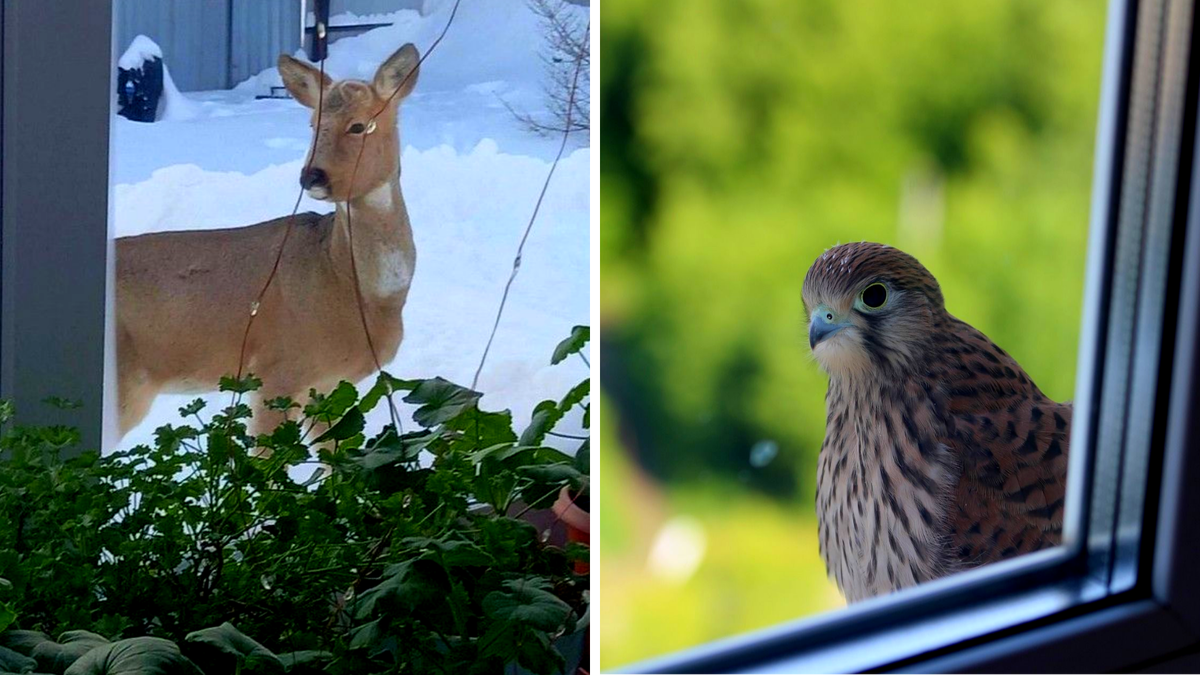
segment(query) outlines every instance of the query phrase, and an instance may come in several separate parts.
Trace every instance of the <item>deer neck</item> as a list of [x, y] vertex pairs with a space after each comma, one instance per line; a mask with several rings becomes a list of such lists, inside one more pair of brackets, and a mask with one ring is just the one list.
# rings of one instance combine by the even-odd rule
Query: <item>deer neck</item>
[[351, 232], [353, 236], [353, 261], [357, 268], [360, 286], [365, 298], [381, 301], [403, 301], [406, 297], [415, 263], [415, 249], [410, 225], [397, 174], [373, 190], [347, 202], [337, 202], [333, 235], [331, 242], [331, 256], [339, 268], [349, 275], [351, 269], [350, 250]]

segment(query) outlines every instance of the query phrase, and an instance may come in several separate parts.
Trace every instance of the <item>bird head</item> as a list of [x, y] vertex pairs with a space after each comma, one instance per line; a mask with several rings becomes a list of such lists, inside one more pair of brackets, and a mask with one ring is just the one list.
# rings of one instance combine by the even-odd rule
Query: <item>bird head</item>
[[809, 340], [813, 356], [832, 377], [850, 377], [858, 375], [900, 374], [921, 365], [932, 344], [937, 322], [945, 312], [943, 298], [937, 281], [915, 258], [897, 249], [881, 244], [863, 242], [840, 245], [829, 249], [817, 258], [806, 274], [803, 289], [803, 298], [809, 321]]

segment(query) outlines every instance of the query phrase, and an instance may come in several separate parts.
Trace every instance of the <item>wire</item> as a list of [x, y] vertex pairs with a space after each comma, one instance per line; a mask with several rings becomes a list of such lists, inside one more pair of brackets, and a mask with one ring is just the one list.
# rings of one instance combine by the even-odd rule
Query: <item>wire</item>
[[[472, 381], [471, 389], [476, 389], [480, 375], [487, 359], [506, 305], [510, 290], [519, 271], [525, 245], [538, 214], [552, 178], [564, 152], [571, 129], [571, 118], [575, 103], [579, 76], [582, 64], [582, 51], [576, 55], [574, 74], [567, 104], [565, 122], [563, 126], [562, 140], [556, 156], [548, 172], [532, 214], [519, 244], [510, 275], [504, 289], [501, 300], [490, 335]], [[587, 26], [587, 32], [590, 33], [590, 20]]]
[[[236, 373], [236, 379], [241, 380], [244, 372], [249, 335], [263, 300], [278, 272], [285, 247], [295, 224], [295, 218], [304, 194], [303, 186], [299, 192], [289, 217], [270, 272], [263, 286], [250, 306], [250, 312], [242, 338], [239, 353], [239, 360]], [[319, 63], [320, 81], [318, 88], [317, 118], [314, 132], [313, 147], [317, 145], [321, 130], [325, 73], [325, 62], [323, 58]], [[310, 169], [315, 154], [310, 152], [302, 171], [302, 175]], [[236, 391], [232, 398], [235, 403], [239, 395]]]
[[[346, 203], [346, 217], [352, 276], [361, 325], [376, 369], [382, 373], [383, 369], [367, 322], [354, 246], [352, 208], [349, 199]], [[407, 73], [380, 107], [368, 120], [368, 127], [383, 113], [399, 93], [419, 70], [424, 61], [431, 55], [446, 35], [456, 16], [461, 0], [456, 0], [446, 24], [428, 49], [418, 60], [417, 64]], [[368, 136], [363, 133], [349, 183], [348, 194], [353, 192]], [[398, 433], [403, 433], [400, 417], [394, 401], [392, 388], [388, 386], [386, 394], [392, 424]]]

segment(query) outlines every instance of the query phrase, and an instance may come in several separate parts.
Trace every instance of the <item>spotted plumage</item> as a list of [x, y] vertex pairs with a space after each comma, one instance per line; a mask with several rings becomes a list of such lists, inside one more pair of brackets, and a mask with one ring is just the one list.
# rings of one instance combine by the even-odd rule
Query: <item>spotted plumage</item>
[[1015, 360], [976, 329], [947, 313], [939, 283], [914, 257], [891, 247], [865, 242], [837, 246], [823, 253], [807, 272], [803, 291], [814, 357], [829, 375], [826, 434], [818, 462], [817, 507], [821, 553], [829, 572], [850, 602], [861, 600], [965, 569], [1056, 545], [1061, 538], [1071, 406], [1047, 399]]

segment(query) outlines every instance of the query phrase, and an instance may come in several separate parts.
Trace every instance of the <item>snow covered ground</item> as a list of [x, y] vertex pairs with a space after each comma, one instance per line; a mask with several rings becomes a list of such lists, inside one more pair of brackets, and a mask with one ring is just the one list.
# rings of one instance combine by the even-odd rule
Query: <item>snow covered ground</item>
[[[405, 337], [395, 361], [384, 368], [402, 378], [442, 376], [468, 386], [486, 341], [519, 241], [559, 142], [524, 131], [501, 102], [532, 113], [543, 111], [541, 37], [538, 20], [521, 0], [465, 0], [444, 41], [423, 65], [415, 90], [401, 107], [402, 185], [416, 239], [418, 263], [405, 313]], [[228, 91], [187, 93], [193, 117], [145, 125], [114, 117], [113, 171], [116, 236], [163, 230], [220, 228], [250, 224], [289, 213], [299, 192], [298, 177], [310, 139], [308, 111], [292, 100], [254, 99], [279, 80], [273, 68]], [[538, 401], [558, 397], [588, 372], [580, 359], [549, 367], [551, 350], [576, 325], [588, 323], [589, 150], [581, 137], [574, 140], [560, 164], [524, 253], [521, 270], [479, 385], [485, 409], [511, 408], [520, 429]], [[404, 10], [393, 15], [396, 24], [332, 44], [325, 69], [332, 77], [370, 79], [379, 63], [405, 42], [413, 42], [424, 53], [446, 22], [452, 1], [428, 0], [422, 13]], [[159, 396], [146, 420], [122, 440], [120, 448], [147, 441], [157, 426], [177, 420], [177, 408], [192, 396]], [[331, 211], [330, 204], [305, 199], [300, 210]], [[381, 408], [368, 423], [375, 429], [387, 419]], [[579, 417], [566, 421], [565, 432], [578, 431]], [[211, 396], [211, 406], [224, 404], [227, 398]]]

